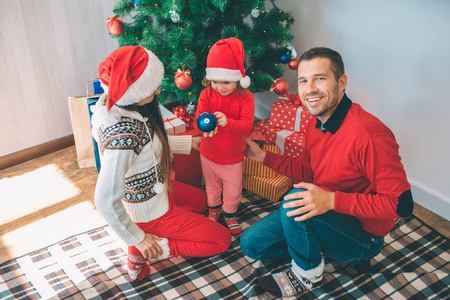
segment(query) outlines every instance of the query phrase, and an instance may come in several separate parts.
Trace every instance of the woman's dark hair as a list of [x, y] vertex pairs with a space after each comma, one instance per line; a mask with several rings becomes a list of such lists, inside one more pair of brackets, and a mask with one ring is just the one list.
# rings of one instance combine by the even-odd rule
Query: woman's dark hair
[[[168, 142], [168, 138], [165, 130], [164, 125], [163, 119], [159, 108], [159, 104], [157, 100], [157, 95], [153, 95], [155, 96], [151, 102], [141, 106], [134, 104], [135, 105], [120, 106], [118, 107], [131, 111], [135, 111], [139, 112], [142, 116], [148, 118], [148, 122], [153, 130], [151, 133], [153, 138], [155, 132], [159, 138], [163, 145], [160, 159], [162, 163], [164, 172], [164, 182], [169, 192], [171, 190], [170, 181], [171, 176], [170, 159], [170, 147]], [[156, 157], [161, 154], [155, 152]]]
[[340, 54], [336, 51], [329, 48], [323, 47], [316, 47], [309, 50], [302, 54], [303, 55], [299, 58], [298, 65], [299, 65], [301, 61], [306, 60], [310, 60], [319, 57], [326, 58], [330, 59], [332, 71], [337, 82], [345, 72], [343, 60]]

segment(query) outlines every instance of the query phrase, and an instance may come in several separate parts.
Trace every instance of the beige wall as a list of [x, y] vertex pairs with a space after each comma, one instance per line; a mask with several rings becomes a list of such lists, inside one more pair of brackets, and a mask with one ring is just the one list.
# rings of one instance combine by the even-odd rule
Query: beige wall
[[88, 79], [96, 76], [97, 65], [113, 50], [117, 47], [117, 42], [109, 36], [106, 27], [106, 19], [112, 15], [113, 1], [107, 0], [38, 0], [16, 0], [12, 1], [0, 0], [0, 157], [71, 134], [72, 130], [67, 101], [68, 96], [77, 96], [85, 94], [85, 84]]

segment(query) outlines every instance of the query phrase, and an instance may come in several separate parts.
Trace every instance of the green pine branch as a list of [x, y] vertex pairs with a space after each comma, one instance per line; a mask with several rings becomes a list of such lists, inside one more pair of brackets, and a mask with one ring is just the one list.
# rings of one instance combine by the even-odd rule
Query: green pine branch
[[[203, 88], [201, 83], [205, 73], [207, 55], [211, 46], [220, 39], [231, 37], [236, 37], [243, 41], [246, 55], [245, 68], [252, 81], [249, 90], [253, 92], [261, 92], [269, 90], [274, 80], [283, 76], [284, 69], [280, 61], [280, 56], [288, 51], [286, 47], [294, 38], [290, 30], [294, 20], [289, 12], [284, 12], [271, 1], [273, 7], [269, 10], [265, 9], [265, 0], [142, 0], [135, 2], [131, 0], [116, 0], [112, 13], [119, 15], [124, 22], [124, 29], [122, 34], [113, 37], [117, 39], [120, 46], [129, 45], [140, 45], [154, 52], [163, 63], [165, 68], [165, 77], [161, 86], [162, 92], [157, 99], [162, 103], [171, 100], [179, 100], [186, 104], [190, 102], [197, 103], [199, 95]], [[174, 77], [177, 70], [189, 70], [193, 81], [192, 86], [185, 90], [177, 88], [174, 81]], [[251, 15], [253, 9], [257, 9], [259, 15], [255, 17]]]

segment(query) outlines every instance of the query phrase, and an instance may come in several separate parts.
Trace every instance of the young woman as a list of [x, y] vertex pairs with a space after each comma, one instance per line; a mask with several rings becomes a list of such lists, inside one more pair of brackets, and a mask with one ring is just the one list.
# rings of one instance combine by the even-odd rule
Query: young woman
[[170, 184], [170, 152], [188, 154], [193, 144], [192, 136], [166, 136], [156, 96], [160, 93], [159, 87], [164, 76], [164, 67], [157, 57], [151, 52], [139, 46], [125, 46], [115, 50], [99, 65], [98, 75], [105, 92], [93, 108], [92, 124], [94, 137], [98, 143], [101, 156], [101, 166], [94, 197], [97, 208], [110, 226], [128, 246], [128, 271], [132, 280], [138, 281], [147, 277], [149, 273], [149, 262], [174, 256], [197, 257], [216, 255], [227, 250], [232, 239], [228, 229], [199, 214], [206, 209], [204, 191], [181, 183]]

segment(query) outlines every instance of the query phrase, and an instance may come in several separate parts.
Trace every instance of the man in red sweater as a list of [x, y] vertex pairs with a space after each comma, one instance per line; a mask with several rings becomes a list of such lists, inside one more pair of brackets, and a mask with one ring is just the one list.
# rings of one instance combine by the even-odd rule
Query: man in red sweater
[[302, 103], [317, 121], [311, 123], [306, 136], [306, 150], [303, 156], [296, 158], [264, 151], [254, 142], [247, 140], [247, 158], [264, 163], [278, 172], [295, 179], [299, 183], [294, 185], [295, 190], [285, 196], [280, 209], [258, 221], [242, 233], [241, 247], [246, 256], [265, 261], [280, 258], [291, 258], [292, 266], [285, 271], [260, 278], [260, 285], [267, 291], [276, 296], [293, 296], [321, 282], [324, 268], [324, 256], [340, 262], [369, 267], [371, 258], [380, 253], [384, 243], [384, 238], [395, 225], [395, 219], [411, 216], [413, 209], [413, 201], [409, 183], [398, 151], [399, 147], [391, 130], [378, 119], [350, 100], [345, 93], [347, 81], [341, 56], [336, 51], [326, 48], [313, 48], [303, 54], [298, 62], [298, 91]]

